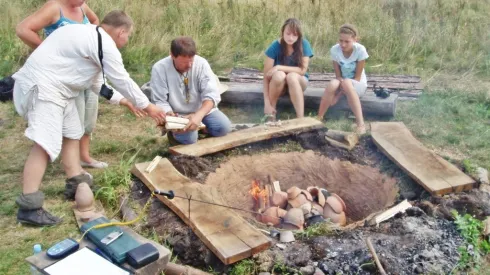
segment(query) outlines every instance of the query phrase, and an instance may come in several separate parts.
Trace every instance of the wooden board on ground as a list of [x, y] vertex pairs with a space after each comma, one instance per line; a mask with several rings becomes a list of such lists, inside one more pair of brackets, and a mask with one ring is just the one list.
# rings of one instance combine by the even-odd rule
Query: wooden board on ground
[[[178, 215], [193, 231], [214, 254], [225, 264], [230, 264], [249, 257], [270, 247], [270, 243], [269, 239], [243, 219], [243, 218], [230, 209], [219, 206], [183, 199], [177, 197], [171, 200], [163, 196], [157, 195], [158, 198]], [[136, 164], [132, 169], [132, 173], [143, 181], [147, 185], [150, 190], [173, 190], [176, 196], [181, 196], [208, 202], [224, 204], [217, 190], [211, 187], [192, 181], [178, 172], [170, 162], [169, 160], [164, 158], [158, 164], [152, 173], [146, 173], [145, 170], [149, 162]]]
[[472, 189], [475, 183], [473, 179], [465, 174], [456, 167], [425, 147], [422, 143], [415, 139], [411, 133], [402, 122], [376, 122], [371, 124], [371, 134], [375, 143], [379, 149], [429, 192], [434, 195], [441, 195], [453, 192], [459, 192]]
[[308, 117], [303, 118], [300, 118], [283, 121], [277, 126], [260, 125], [255, 127], [236, 131], [222, 137], [213, 137], [200, 140], [197, 143], [189, 145], [181, 145], [170, 147], [169, 150], [172, 154], [181, 155], [200, 156], [213, 153], [250, 143], [293, 134], [297, 133], [325, 127], [322, 122], [314, 118]]
[[[259, 105], [263, 104], [263, 84], [259, 82], [250, 83], [232, 82], [226, 84], [230, 87], [225, 93], [221, 94], [222, 103], [238, 104]], [[369, 91], [360, 98], [362, 107], [363, 113], [371, 115], [392, 116], [396, 113], [396, 105], [399, 94], [392, 94], [387, 98], [376, 97], [374, 93]], [[309, 108], [318, 109], [322, 97], [326, 86], [316, 87], [309, 85], [304, 93], [305, 107]], [[350, 110], [346, 98], [342, 97], [337, 104], [330, 108], [334, 110]], [[292, 106], [288, 96], [283, 96], [279, 98], [278, 105], [281, 106]]]

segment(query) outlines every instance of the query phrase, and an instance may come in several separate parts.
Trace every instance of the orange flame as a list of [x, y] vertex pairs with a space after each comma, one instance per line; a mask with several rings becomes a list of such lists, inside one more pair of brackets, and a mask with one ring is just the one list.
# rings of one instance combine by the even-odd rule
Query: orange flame
[[260, 198], [259, 197], [265, 198], [267, 197], [267, 193], [266, 189], [261, 189], [260, 186], [259, 181], [255, 180], [252, 181], [252, 186], [249, 192], [253, 197], [256, 201]]

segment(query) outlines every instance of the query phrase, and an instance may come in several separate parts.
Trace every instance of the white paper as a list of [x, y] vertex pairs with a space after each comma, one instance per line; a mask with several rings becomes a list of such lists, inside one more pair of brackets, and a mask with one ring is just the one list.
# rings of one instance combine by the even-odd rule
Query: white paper
[[88, 275], [86, 274], [95, 275], [129, 275], [130, 273], [113, 264], [91, 250], [85, 247], [62, 259], [47, 268], [44, 271], [51, 275]]

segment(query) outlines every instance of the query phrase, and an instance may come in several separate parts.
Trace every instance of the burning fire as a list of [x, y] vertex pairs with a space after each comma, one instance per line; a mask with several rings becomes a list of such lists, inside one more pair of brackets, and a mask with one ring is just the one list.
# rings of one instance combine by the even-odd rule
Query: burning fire
[[258, 201], [260, 197], [265, 198], [263, 199], [267, 198], [267, 190], [264, 188], [263, 190], [260, 186], [260, 185], [259, 181], [255, 180], [252, 181], [252, 186], [249, 192], [253, 197], [255, 201]]

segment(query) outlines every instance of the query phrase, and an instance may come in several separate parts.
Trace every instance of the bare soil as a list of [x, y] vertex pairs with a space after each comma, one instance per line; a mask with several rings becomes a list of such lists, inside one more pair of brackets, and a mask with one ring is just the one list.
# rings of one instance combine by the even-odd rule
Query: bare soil
[[[170, 157], [171, 161], [181, 173], [203, 184], [213, 184], [231, 194], [235, 187], [245, 186], [249, 188], [252, 177], [261, 177], [271, 174], [283, 184], [310, 185], [312, 181], [319, 185], [318, 177], [329, 177], [329, 173], [318, 172], [313, 176], [305, 177], [309, 167], [331, 169], [359, 173], [360, 177], [356, 181], [370, 175], [377, 175], [378, 183], [388, 182], [376, 188], [369, 187], [369, 192], [365, 190], [359, 192], [345, 187], [345, 182], [329, 182], [326, 187], [344, 196], [348, 207], [352, 208], [361, 201], [370, 202], [373, 195], [389, 195], [376, 206], [382, 208], [388, 204], [397, 203], [406, 198], [414, 205], [404, 214], [399, 214], [390, 220], [382, 223], [379, 227], [367, 225], [325, 236], [297, 240], [282, 249], [275, 245], [279, 240], [272, 239], [272, 248], [252, 257], [261, 272], [270, 272], [276, 262], [283, 262], [292, 272], [307, 269], [318, 268], [326, 274], [376, 274], [377, 270], [365, 242], [366, 237], [370, 237], [388, 274], [446, 274], [452, 271], [459, 259], [458, 248], [463, 242], [452, 221], [451, 210], [455, 209], [462, 214], [467, 213], [480, 218], [490, 215], [490, 194], [476, 190], [465, 193], [453, 194], [443, 197], [430, 197], [426, 192], [379, 152], [369, 136], [361, 138], [359, 144], [350, 152], [330, 146], [323, 141], [321, 131], [314, 131], [293, 137], [276, 139], [266, 142], [261, 142], [246, 146], [246, 153], [239, 156], [227, 156], [227, 152], [199, 158], [193, 157]], [[180, 262], [206, 270], [211, 267], [218, 272], [228, 272], [231, 266], [225, 267], [187, 226], [169, 209], [156, 199], [151, 206], [145, 226], [164, 238]], [[268, 163], [263, 160], [265, 151], [292, 138], [299, 142], [303, 148], [314, 152], [299, 153], [269, 154], [275, 161]], [[148, 189], [136, 178], [133, 187], [132, 198], [143, 203], [149, 196]], [[292, 164], [300, 168], [298, 174], [287, 172]], [[351, 221], [363, 218], [365, 214], [361, 210], [356, 218], [350, 213]], [[397, 186], [400, 190], [398, 196], [391, 197], [392, 191], [396, 194]], [[226, 201], [233, 206], [233, 196]], [[228, 169], [241, 168], [231, 173]], [[276, 167], [272, 163], [280, 163], [284, 164]], [[391, 185], [394, 189], [381, 189]], [[225, 173], [230, 177], [225, 181]], [[349, 199], [351, 193], [356, 195]], [[352, 183], [347, 180], [347, 186]]]

